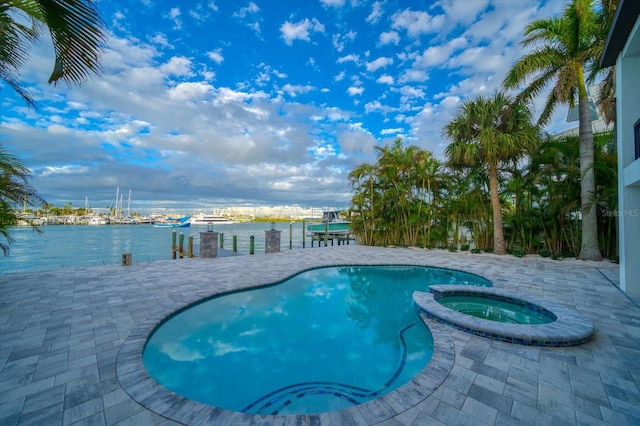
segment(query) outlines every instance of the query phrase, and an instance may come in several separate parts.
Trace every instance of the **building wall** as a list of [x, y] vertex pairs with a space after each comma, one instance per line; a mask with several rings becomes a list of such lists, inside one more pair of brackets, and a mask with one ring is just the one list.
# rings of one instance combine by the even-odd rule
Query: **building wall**
[[640, 17], [636, 23], [627, 41], [625, 48], [619, 56], [616, 65], [617, 103], [617, 145], [618, 149], [619, 197], [619, 209], [620, 279], [621, 290], [633, 294], [640, 294], [640, 159], [635, 159], [634, 125], [640, 118], [640, 58]]

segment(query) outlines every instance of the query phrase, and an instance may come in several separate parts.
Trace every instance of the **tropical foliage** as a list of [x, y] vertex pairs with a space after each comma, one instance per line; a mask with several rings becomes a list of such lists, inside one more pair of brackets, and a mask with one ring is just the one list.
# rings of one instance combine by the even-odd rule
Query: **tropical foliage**
[[[55, 52], [54, 66], [48, 82], [55, 84], [61, 80], [69, 84], [82, 84], [90, 74], [99, 74], [100, 70], [99, 60], [106, 37], [106, 32], [94, 1], [90, 0], [1, 0], [0, 5], [0, 79], [19, 94], [29, 106], [36, 107], [35, 101], [20, 79], [20, 69], [28, 58], [30, 50], [34, 43], [41, 38], [45, 30], [49, 31]], [[29, 170], [27, 166], [17, 158], [11, 155], [0, 145], [0, 233], [7, 242], [0, 245], [6, 255], [11, 242], [10, 227], [17, 223], [18, 217], [14, 209], [19, 205], [30, 205], [37, 206], [45, 202], [27, 181]]]
[[99, 60], [106, 37], [106, 33], [94, 1], [88, 0], [5, 0], [0, 3], [0, 77], [8, 86], [12, 88], [31, 106], [36, 106], [35, 102], [28, 90], [24, 88], [20, 80], [20, 69], [28, 58], [30, 49], [35, 41], [41, 38], [45, 30], [49, 30], [55, 53], [55, 59], [53, 69], [48, 81], [54, 84], [61, 80], [69, 84], [81, 84], [89, 75], [100, 73], [100, 64]]
[[[10, 234], [10, 227], [16, 225], [20, 219], [18, 206], [28, 205], [39, 205], [44, 203], [44, 201], [34, 188], [28, 183], [28, 178], [30, 171], [24, 163], [0, 146], [0, 233], [8, 243], [0, 243], [0, 247], [6, 256], [9, 250], [9, 245], [13, 240]], [[39, 228], [34, 224], [32, 224], [34, 230], [39, 231]]]
[[454, 117], [445, 127], [443, 132], [451, 141], [446, 150], [446, 154], [451, 167], [463, 170], [480, 166], [484, 167], [488, 175], [492, 210], [494, 253], [505, 254], [505, 248], [501, 209], [498, 188], [498, 175], [502, 167], [511, 162], [517, 162], [529, 151], [534, 149], [538, 141], [538, 128], [532, 125], [532, 115], [527, 105], [517, 101], [500, 92], [496, 92], [492, 97], [479, 96], [463, 103]]
[[581, 191], [581, 217], [582, 237], [579, 257], [583, 259], [600, 260], [601, 256], [598, 245], [597, 212], [592, 206], [592, 197], [595, 192], [594, 159], [594, 144], [591, 120], [591, 114], [585, 76], [585, 68], [599, 59], [598, 53], [603, 52], [599, 45], [597, 15], [592, 6], [593, 0], [571, 0], [560, 17], [537, 20], [529, 24], [525, 29], [525, 37], [521, 44], [525, 47], [534, 46], [533, 51], [525, 55], [516, 62], [505, 78], [504, 85], [508, 88], [519, 88], [525, 82], [531, 79], [519, 96], [525, 99], [531, 99], [541, 93], [550, 83], [553, 87], [549, 91], [544, 108], [538, 120], [540, 126], [548, 123], [553, 112], [558, 104], [567, 104], [572, 108], [578, 101], [579, 121]]
[[[497, 253], [539, 253], [556, 257], [569, 256], [598, 260], [601, 256], [616, 257], [617, 166], [612, 133], [593, 135], [587, 85], [603, 75], [597, 101], [605, 120], [610, 123], [614, 118], [613, 69], [598, 69], [598, 63], [619, 0], [601, 0], [596, 8], [593, 0], [569, 0], [562, 16], [532, 22], [526, 28], [522, 46], [533, 49], [517, 61], [504, 79], [504, 87], [521, 89], [515, 100], [499, 91], [492, 97], [481, 96], [466, 101], [442, 132], [451, 141], [446, 150], [448, 164], [441, 163], [430, 153], [423, 154], [418, 147], [404, 148], [398, 139], [392, 147], [378, 147], [378, 163], [359, 166], [351, 173], [350, 180], [355, 193], [352, 203], [354, 230], [363, 244], [422, 245], [448, 247], [452, 250], [472, 244], [475, 250], [493, 250]], [[555, 109], [562, 104], [579, 107], [578, 137], [548, 138], [536, 145], [538, 130], [548, 123]], [[541, 94], [546, 94], [546, 102], [535, 127], [528, 124], [530, 114], [526, 103]], [[431, 165], [429, 172], [416, 162], [404, 163], [401, 174], [388, 173], [399, 168], [394, 162], [405, 155], [409, 158], [428, 157]]]
[[[468, 247], [480, 251], [495, 251], [494, 225], [488, 169], [483, 163], [461, 167], [453, 163], [445, 163], [435, 159], [431, 153], [414, 146], [404, 146], [399, 138], [390, 146], [377, 148], [378, 156], [375, 164], [364, 164], [351, 171], [350, 180], [354, 191], [350, 211], [352, 228], [360, 243], [370, 245], [386, 245], [448, 248], [453, 251]], [[578, 136], [545, 139], [520, 157], [520, 161], [502, 161], [497, 174], [497, 191], [504, 232], [505, 253], [538, 253], [555, 257], [575, 257], [579, 254], [581, 237], [580, 220], [580, 177]], [[616, 158], [609, 148], [614, 134], [608, 132], [596, 135], [596, 143], [594, 170], [599, 183], [594, 199], [600, 227], [599, 239], [601, 251], [608, 257], [616, 257], [615, 213], [617, 206], [617, 193]]]

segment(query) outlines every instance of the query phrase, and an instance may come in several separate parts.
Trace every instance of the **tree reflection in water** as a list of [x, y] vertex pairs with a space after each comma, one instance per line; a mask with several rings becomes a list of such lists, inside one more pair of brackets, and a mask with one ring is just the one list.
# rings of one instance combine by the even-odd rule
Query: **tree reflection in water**
[[[390, 344], [396, 346], [400, 345], [398, 338], [398, 331], [412, 322], [419, 322], [412, 298], [413, 291], [428, 291], [430, 285], [439, 284], [456, 284], [478, 286], [491, 286], [488, 281], [478, 276], [463, 272], [444, 269], [418, 266], [346, 266], [339, 268], [339, 272], [348, 280], [351, 291], [351, 300], [348, 304], [348, 316], [362, 328], [371, 328], [375, 331], [376, 343]], [[412, 332], [406, 335], [408, 345], [412, 346], [417, 343], [408, 340], [421, 337]]]

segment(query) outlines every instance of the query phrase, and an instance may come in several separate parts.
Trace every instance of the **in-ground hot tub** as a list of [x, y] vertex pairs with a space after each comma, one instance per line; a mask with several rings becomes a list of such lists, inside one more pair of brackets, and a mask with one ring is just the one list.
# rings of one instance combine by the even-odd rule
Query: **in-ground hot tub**
[[[560, 347], [577, 345], [587, 342], [594, 332], [593, 324], [584, 316], [561, 305], [495, 288], [464, 287], [447, 285], [431, 285], [429, 293], [417, 291], [413, 293], [413, 298], [418, 307], [424, 311], [426, 315], [444, 324], [449, 325], [470, 333], [490, 338], [523, 345]], [[458, 303], [459, 310], [448, 308], [446, 304], [454, 305]]]

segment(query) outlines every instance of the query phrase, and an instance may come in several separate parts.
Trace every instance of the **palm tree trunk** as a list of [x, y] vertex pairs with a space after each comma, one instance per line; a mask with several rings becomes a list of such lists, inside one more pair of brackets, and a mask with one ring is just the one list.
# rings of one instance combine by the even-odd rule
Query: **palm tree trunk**
[[493, 216], [494, 246], [494, 254], [502, 255], [506, 254], [505, 247], [504, 237], [501, 214], [501, 209], [498, 190], [497, 169], [496, 165], [490, 165], [489, 168], [490, 192]]
[[582, 68], [579, 69], [579, 146], [580, 162], [581, 184], [581, 212], [582, 220], [581, 229], [582, 233], [581, 246], [579, 258], [585, 260], [601, 260], [602, 258], [599, 248], [597, 229], [597, 210], [592, 203], [595, 193], [595, 175], [593, 167], [594, 159], [594, 144], [589, 104]]

